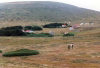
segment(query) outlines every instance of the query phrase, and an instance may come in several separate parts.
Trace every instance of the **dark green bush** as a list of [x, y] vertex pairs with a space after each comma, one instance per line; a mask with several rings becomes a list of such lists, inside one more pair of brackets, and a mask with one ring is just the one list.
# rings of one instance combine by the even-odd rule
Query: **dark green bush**
[[1, 28], [1, 30], [10, 30], [15, 29], [18, 30], [16, 29], [22, 30], [24, 28], [21, 26], [13, 26], [9, 27]]
[[7, 57], [20, 56], [27, 56], [34, 55], [38, 55], [40, 53], [36, 50], [32, 50], [26, 49], [21, 49], [19, 50], [13, 51], [4, 53], [3, 56]]
[[33, 26], [32, 29], [33, 31], [42, 30], [43, 30], [41, 27], [37, 26]]
[[41, 33], [39, 34], [27, 34], [28, 37], [52, 37], [54, 36], [48, 33]]
[[24, 29], [26, 30], [30, 30], [37, 31], [44, 30], [39, 26], [25, 26]]
[[6, 30], [0, 30], [0, 36], [24, 36], [25, 34], [21, 31], [23, 30], [15, 29], [9, 29], [11, 30], [8, 29]]
[[0, 53], [2, 53], [2, 50], [0, 50]]
[[27, 30], [32, 30], [32, 26], [25, 26], [24, 29]]
[[[45, 28], [61, 28], [61, 26], [65, 23], [52, 23], [48, 24], [42, 26]], [[66, 24], [67, 26], [69, 25], [67, 24]]]
[[20, 26], [11, 26], [13, 27], [9, 27], [1, 28], [0, 31], [0, 36], [21, 36], [25, 35], [23, 31], [22, 33], [22, 27]]
[[75, 34], [73, 33], [68, 33], [66, 34], [62, 35], [64, 36], [75, 36]]

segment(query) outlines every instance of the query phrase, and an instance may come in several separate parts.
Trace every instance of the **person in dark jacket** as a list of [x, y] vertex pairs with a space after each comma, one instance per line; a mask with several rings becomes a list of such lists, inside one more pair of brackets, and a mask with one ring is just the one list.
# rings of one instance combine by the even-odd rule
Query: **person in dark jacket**
[[72, 50], [74, 48], [74, 44], [72, 42], [71, 46]]
[[68, 49], [69, 51], [71, 47], [69, 46], [71, 45], [68, 45]]

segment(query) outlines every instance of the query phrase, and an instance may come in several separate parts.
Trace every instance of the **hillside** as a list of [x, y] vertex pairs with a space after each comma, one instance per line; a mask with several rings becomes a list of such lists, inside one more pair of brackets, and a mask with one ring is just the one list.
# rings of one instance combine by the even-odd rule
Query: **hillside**
[[94, 21], [98, 20], [99, 22], [100, 18], [99, 20], [100, 16], [100, 12], [95, 11], [82, 8], [81, 8], [67, 4], [55, 2], [50, 2], [44, 1], [46, 2], [37, 1], [33, 1], [31, 2], [18, 2], [4, 3], [0, 4], [0, 21], [11, 21], [9, 22], [13, 21], [11, 22], [16, 21], [44, 21], [53, 22], [57, 22], [72, 21], [81, 21], [83, 22], [86, 21], [84, 22], [89, 21]]

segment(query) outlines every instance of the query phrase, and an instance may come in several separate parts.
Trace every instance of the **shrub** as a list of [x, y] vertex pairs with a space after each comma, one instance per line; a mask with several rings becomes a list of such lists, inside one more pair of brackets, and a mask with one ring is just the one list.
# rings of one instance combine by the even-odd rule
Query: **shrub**
[[22, 30], [16, 29], [9, 29], [11, 30], [8, 29], [6, 30], [0, 30], [0, 36], [21, 36], [25, 35], [24, 32], [20, 31]]
[[39, 26], [25, 26], [24, 29], [26, 30], [30, 30], [37, 31], [44, 30]]
[[2, 28], [2, 30], [6, 30], [17, 29], [22, 30], [24, 28], [21, 26], [12, 26], [10, 27]]
[[13, 51], [4, 53], [3, 56], [7, 57], [20, 56], [27, 56], [34, 55], [38, 55], [40, 53], [36, 50], [32, 50], [26, 49], [21, 49], [19, 50]]
[[64, 36], [75, 36], [75, 34], [73, 33], [68, 33], [66, 34], [62, 35]]
[[[48, 24], [42, 26], [45, 28], [61, 28], [63, 24], [64, 23], [52, 23]], [[67, 26], [69, 25], [67, 24], [66, 24]]]
[[22, 31], [22, 27], [20, 26], [12, 26], [14, 27], [9, 27], [1, 28], [0, 31], [0, 36], [22, 36], [26, 34], [23, 32]]
[[33, 25], [32, 30], [36, 31], [39, 30], [44, 30], [40, 27], [38, 26], [34, 26]]
[[0, 53], [2, 53], [2, 50], [0, 50]]
[[27, 30], [32, 30], [32, 26], [25, 26], [24, 29]]

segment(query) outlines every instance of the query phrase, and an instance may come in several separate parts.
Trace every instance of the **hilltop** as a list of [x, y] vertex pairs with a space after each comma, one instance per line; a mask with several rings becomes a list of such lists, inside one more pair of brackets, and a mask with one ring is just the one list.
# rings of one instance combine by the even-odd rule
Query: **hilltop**
[[0, 21], [14, 22], [15, 21], [29, 21], [27, 22], [34, 21], [40, 21], [44, 22], [42, 21], [53, 22], [57, 22], [72, 21], [77, 21], [86, 22], [95, 21], [99, 21], [100, 16], [100, 12], [95, 11], [87, 9], [82, 8], [67, 4], [55, 2], [43, 1], [31, 1], [27, 2], [18, 2], [4, 3], [0, 4]]

